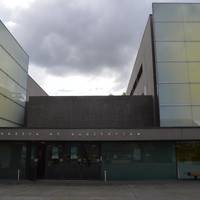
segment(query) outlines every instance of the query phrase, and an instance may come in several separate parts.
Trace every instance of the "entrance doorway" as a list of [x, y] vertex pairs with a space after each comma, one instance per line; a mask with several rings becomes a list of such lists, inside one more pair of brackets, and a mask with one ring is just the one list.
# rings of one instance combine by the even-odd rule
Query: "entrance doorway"
[[45, 164], [46, 144], [44, 142], [41, 142], [37, 143], [32, 143], [30, 147], [30, 169], [29, 178], [33, 180], [39, 179], [43, 179], [45, 174]]
[[100, 179], [101, 173], [101, 164], [100, 145], [99, 143], [91, 142], [75, 142], [63, 143], [57, 142], [59, 143], [51, 143], [47, 144], [47, 158], [46, 167], [45, 178], [50, 179], [79, 179], [81, 180]]

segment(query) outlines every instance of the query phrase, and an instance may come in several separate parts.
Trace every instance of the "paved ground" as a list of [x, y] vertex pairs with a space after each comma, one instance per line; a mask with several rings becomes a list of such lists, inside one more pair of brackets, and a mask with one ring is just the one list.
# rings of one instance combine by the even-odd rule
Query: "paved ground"
[[60, 182], [40, 182], [32, 183], [30, 182], [18, 184], [10, 183], [0, 183], [0, 200], [195, 200], [199, 199], [200, 181], [187, 181], [149, 182], [142, 182], [120, 183], [110, 183], [106, 185], [102, 183], [94, 182], [85, 183], [83, 182], [78, 183]]

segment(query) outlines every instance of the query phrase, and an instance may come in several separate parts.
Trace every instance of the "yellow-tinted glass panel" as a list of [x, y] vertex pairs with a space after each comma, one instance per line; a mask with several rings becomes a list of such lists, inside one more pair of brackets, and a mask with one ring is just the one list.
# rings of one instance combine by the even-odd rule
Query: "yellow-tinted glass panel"
[[155, 39], [157, 41], [184, 41], [184, 28], [183, 23], [154, 23], [154, 27]]
[[200, 23], [184, 23], [184, 28], [185, 40], [188, 41], [200, 41]]
[[16, 102], [22, 105], [23, 106], [25, 106], [26, 96], [26, 90], [22, 88], [18, 85], [11, 79], [5, 74], [0, 70], [0, 94], [2, 94], [6, 96]]
[[153, 6], [153, 14], [154, 20], [155, 22], [160, 21], [158, 22], [175, 21], [183, 21], [184, 18], [183, 13], [183, 5], [179, 4], [158, 3], [154, 3]]
[[161, 126], [175, 127], [178, 126], [192, 126], [192, 120], [191, 107], [189, 106], [172, 106], [174, 107], [161, 106], [160, 109], [160, 114], [161, 120], [160, 118]]
[[[181, 63], [172, 62], [168, 63], [157, 63], [158, 79], [159, 83], [185, 83], [189, 81], [188, 76], [188, 74], [187, 63]], [[200, 76], [199, 77], [200, 79]]]
[[172, 61], [181, 62], [185, 62], [186, 60], [186, 55], [185, 44], [182, 42], [156, 42], [156, 52], [157, 62], [170, 62], [168, 61], [174, 62]]
[[196, 62], [194, 63], [188, 63], [189, 78], [190, 82], [199, 82], [200, 84], [200, 62]]
[[186, 44], [187, 60], [188, 61], [200, 61], [200, 42], [188, 42], [184, 43]]
[[196, 3], [190, 3], [186, 4], [180, 4], [180, 6], [182, 6], [184, 21], [192, 22], [196, 21], [200, 21], [200, 4], [198, 3], [194, 4]]
[[187, 84], [160, 84], [159, 87], [159, 101], [161, 105], [190, 105], [191, 103], [190, 98], [189, 85]]
[[0, 118], [8, 119], [9, 120], [15, 122], [19, 124], [23, 124], [24, 122], [24, 108], [20, 106], [8, 99], [3, 96], [0, 95], [0, 110], [1, 110], [0, 114]]
[[22, 86], [25, 88], [26, 88], [27, 84], [27, 73], [22, 69], [20, 67], [5, 51], [0, 47], [0, 68], [10, 76], [17, 82]]
[[200, 105], [200, 84], [191, 84], [190, 88], [191, 86], [191, 93], [192, 101], [192, 105]]

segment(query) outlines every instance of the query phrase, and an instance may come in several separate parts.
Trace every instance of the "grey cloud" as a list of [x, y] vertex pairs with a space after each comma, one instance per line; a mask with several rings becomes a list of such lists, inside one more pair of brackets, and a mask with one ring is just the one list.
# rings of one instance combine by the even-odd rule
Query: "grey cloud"
[[85, 75], [95, 75], [100, 74], [106, 68], [110, 68], [110, 73], [114, 72], [117, 74], [116, 79], [116, 89], [122, 87], [126, 88], [132, 66], [130, 64], [137, 52], [147, 19], [151, 11], [151, 5], [152, 1], [148, 0], [142, 0], [140, 1], [134, 0], [68, 0], [36, 0], [29, 9], [23, 10], [10, 17], [12, 21], [18, 23], [13, 31], [16, 37], [27, 51], [30, 56], [30, 61], [32, 64], [46, 68], [48, 73], [55, 74], [61, 76], [66, 74], [79, 73]]
[[24, 10], [15, 18], [17, 25], [14, 31], [16, 36], [21, 42], [30, 55], [30, 62], [36, 65], [43, 66], [48, 69], [48, 72], [56, 74], [83, 73], [98, 73], [105, 68], [109, 68], [120, 72], [130, 61], [136, 51], [136, 45], [138, 42], [138, 38], [145, 23], [146, 19], [140, 19], [141, 23], [138, 23], [139, 16], [142, 16], [144, 8], [136, 1], [128, 0], [121, 1], [117, 0], [84, 0], [85, 4], [79, 4], [78, 1], [72, 0], [65, 1], [61, 0], [44, 0], [42, 1], [36, 0], [28, 10]]

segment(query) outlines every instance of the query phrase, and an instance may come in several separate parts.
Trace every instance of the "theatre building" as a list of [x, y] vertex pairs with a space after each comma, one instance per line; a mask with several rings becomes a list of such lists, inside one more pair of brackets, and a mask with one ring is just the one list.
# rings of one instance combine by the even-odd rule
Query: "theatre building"
[[32, 180], [43, 179], [88, 180], [142, 180], [152, 179], [156, 180], [167, 179], [195, 179], [200, 175], [200, 4], [178, 3], [154, 3], [152, 13], [149, 17], [141, 42], [126, 93], [126, 96], [89, 96], [85, 97], [75, 96], [71, 97], [63, 96], [57, 97], [48, 95], [28, 74], [28, 63], [29, 59], [26, 53], [2, 23], [0, 23], [0, 144], [0, 179], [28, 179]]

